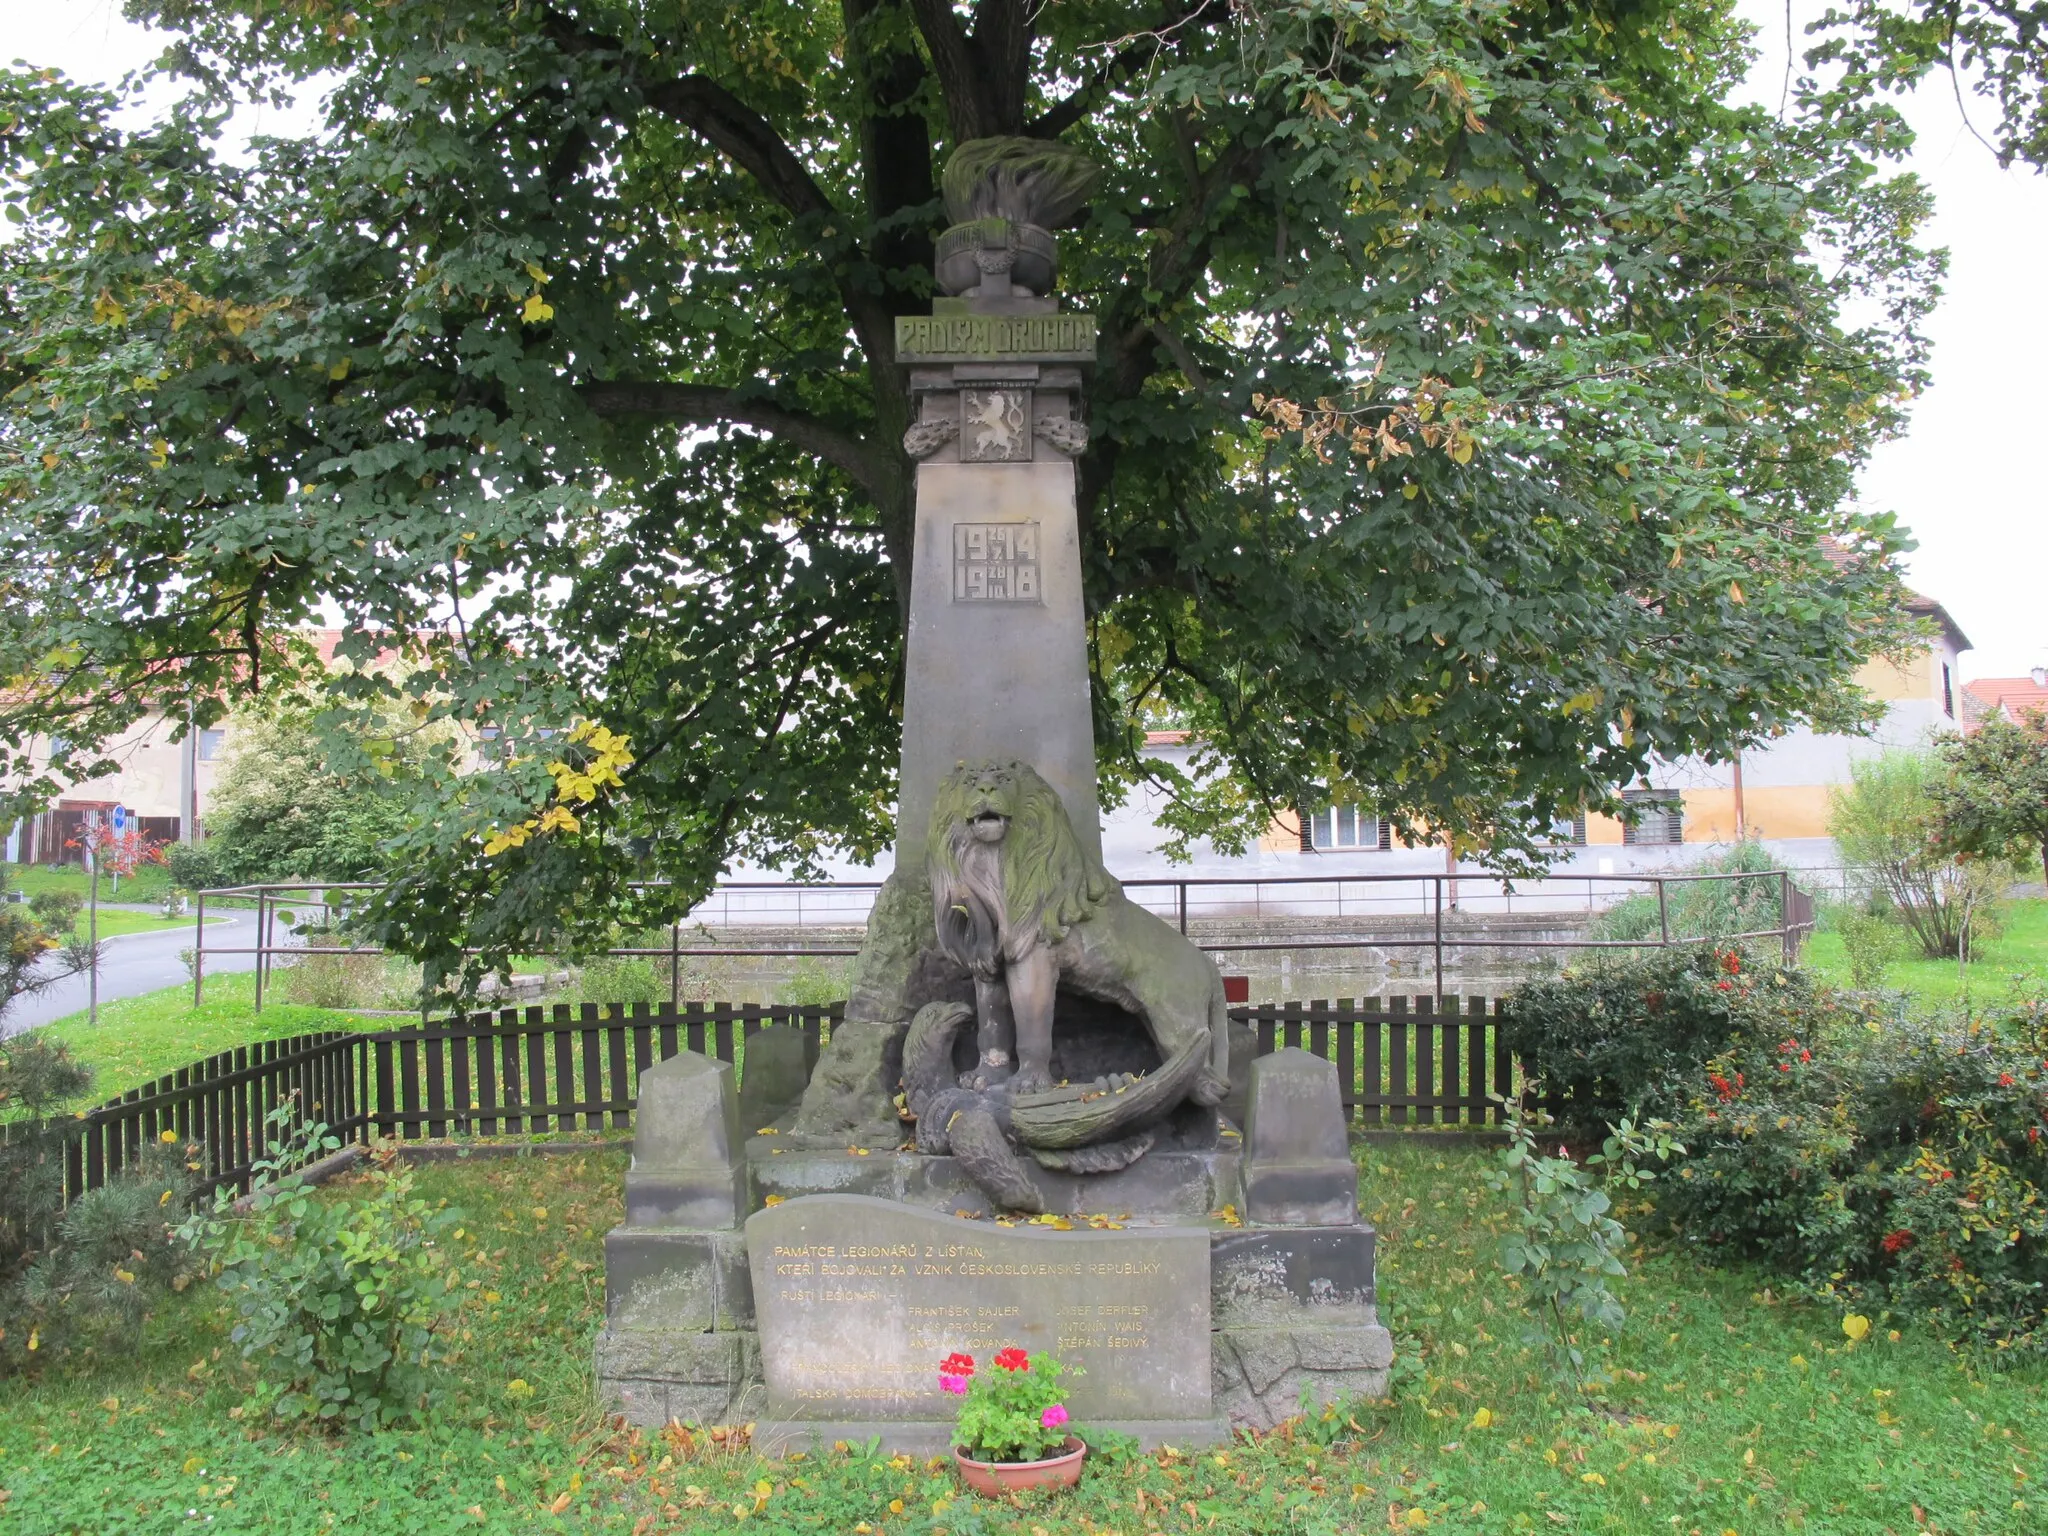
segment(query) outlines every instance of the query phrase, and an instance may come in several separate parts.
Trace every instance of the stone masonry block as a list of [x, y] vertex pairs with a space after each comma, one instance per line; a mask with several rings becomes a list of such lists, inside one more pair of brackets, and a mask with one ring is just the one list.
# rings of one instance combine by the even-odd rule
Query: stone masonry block
[[1229, 1330], [1225, 1336], [1240, 1362], [1246, 1383], [1254, 1393], [1264, 1394], [1278, 1379], [1298, 1364], [1294, 1336], [1289, 1331], [1274, 1329], [1250, 1329], [1246, 1330]]
[[752, 1327], [754, 1313], [752, 1285], [743, 1236], [737, 1232], [654, 1230], [619, 1227], [606, 1235], [607, 1327], [613, 1331], [730, 1329]]

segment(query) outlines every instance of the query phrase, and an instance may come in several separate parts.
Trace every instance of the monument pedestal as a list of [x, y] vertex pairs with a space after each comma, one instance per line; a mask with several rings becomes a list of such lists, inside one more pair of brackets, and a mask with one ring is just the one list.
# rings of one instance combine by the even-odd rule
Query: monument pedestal
[[[879, 1438], [890, 1451], [929, 1455], [948, 1447], [955, 1402], [937, 1389], [937, 1361], [959, 1349], [984, 1362], [1006, 1345], [1048, 1350], [1081, 1369], [1069, 1403], [1077, 1421], [1183, 1447], [1224, 1441], [1234, 1427], [1268, 1428], [1310, 1406], [1383, 1394], [1393, 1350], [1376, 1314], [1374, 1230], [1360, 1222], [1231, 1225], [1223, 1207], [1239, 1204], [1255, 1168], [1302, 1164], [1311, 1147], [1316, 1214], [1328, 1216], [1356, 1176], [1328, 1154], [1342, 1143], [1341, 1109], [1317, 1080], [1331, 1065], [1295, 1051], [1262, 1059], [1249, 1097], [1265, 1111], [1242, 1148], [1231, 1131], [1214, 1151], [1158, 1152], [1116, 1175], [1078, 1176], [1040, 1171], [1050, 1214], [1037, 1219], [991, 1217], [985, 1197], [949, 1157], [782, 1148], [776, 1135], [727, 1140], [731, 1068], [685, 1056], [652, 1070], [639, 1141], [713, 1188], [740, 1187], [742, 1204], [727, 1226], [628, 1223], [607, 1236], [607, 1323], [595, 1350], [600, 1393], [633, 1424], [753, 1422], [764, 1451]], [[664, 1176], [636, 1156], [634, 1187]]]
[[[1077, 1424], [1120, 1428], [1150, 1443], [1203, 1444], [1347, 1396], [1383, 1393], [1392, 1349], [1375, 1313], [1373, 1231], [1356, 1220], [1356, 1181], [1333, 1067], [1295, 1050], [1252, 1063], [1255, 1041], [1228, 1028], [1224, 984], [1209, 956], [1123, 895], [1102, 865], [1075, 458], [1085, 452], [1084, 375], [1098, 353], [1094, 317], [1059, 310], [1053, 229], [1080, 209], [1096, 173], [1076, 150], [1049, 142], [989, 138], [960, 146], [948, 165], [934, 313], [897, 318], [897, 351], [916, 411], [902, 447], [918, 463], [895, 869], [878, 894], [843, 1020], [817, 1060], [787, 1031], [751, 1038], [744, 1122], [728, 1067], [680, 1057], [643, 1074], [626, 1224], [607, 1238], [607, 1323], [596, 1349], [600, 1391], [636, 1423], [753, 1420], [762, 1447], [879, 1438], [891, 1450], [930, 1452], [949, 1444], [956, 1403], [938, 1388], [938, 1363], [960, 1350], [984, 1363], [1009, 1345], [1050, 1352], [1075, 1369], [1068, 1406]], [[1218, 1135], [1219, 1100], [1246, 1134]], [[999, 1215], [990, 1202], [1045, 1212], [1031, 1220]]]

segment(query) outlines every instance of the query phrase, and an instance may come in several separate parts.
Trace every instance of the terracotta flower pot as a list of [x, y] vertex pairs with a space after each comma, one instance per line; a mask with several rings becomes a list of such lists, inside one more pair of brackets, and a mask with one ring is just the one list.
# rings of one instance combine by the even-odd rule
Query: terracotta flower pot
[[1017, 1463], [985, 1462], [973, 1459], [957, 1447], [954, 1453], [962, 1478], [973, 1491], [986, 1497], [1000, 1497], [1012, 1491], [1074, 1487], [1079, 1481], [1087, 1447], [1079, 1438], [1069, 1435], [1060, 1454], [1046, 1459]]

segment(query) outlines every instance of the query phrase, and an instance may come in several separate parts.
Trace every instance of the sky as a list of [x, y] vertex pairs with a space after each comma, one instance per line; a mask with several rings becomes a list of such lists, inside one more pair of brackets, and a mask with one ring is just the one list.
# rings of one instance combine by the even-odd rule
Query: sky
[[[1879, 448], [1859, 481], [1859, 499], [1868, 507], [1894, 511], [1919, 543], [1905, 563], [1913, 587], [1944, 605], [1975, 647], [1962, 658], [1963, 677], [2015, 676], [2048, 663], [2048, 465], [2036, 455], [2045, 444], [2032, 363], [2048, 354], [2048, 260], [2048, 176], [2020, 167], [2005, 171], [1971, 132], [1944, 73], [1901, 104], [1919, 139], [1909, 164], [1934, 190], [1937, 211], [1925, 243], [1949, 249], [1951, 265], [1944, 298], [1929, 321], [1934, 385], [1914, 407], [1909, 432]], [[149, 34], [123, 18], [116, 0], [13, 0], [0, 54], [62, 69], [79, 79], [112, 81], [156, 55]], [[1776, 106], [1784, 75], [1786, 11], [1783, 0], [1739, 0], [1743, 13], [1761, 27], [1758, 62], [1744, 89], [1755, 99]], [[1803, 27], [1826, 8], [1825, 0], [1790, 0], [1796, 51], [1804, 51]], [[293, 124], [251, 111], [238, 129], [289, 132]], [[1965, 94], [1968, 117], [1989, 135], [1990, 105]]]

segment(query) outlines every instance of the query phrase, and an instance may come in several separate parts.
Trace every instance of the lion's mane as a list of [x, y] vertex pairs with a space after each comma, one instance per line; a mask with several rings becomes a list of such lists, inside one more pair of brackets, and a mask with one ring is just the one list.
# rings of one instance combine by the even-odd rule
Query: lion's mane
[[[940, 947], [979, 976], [992, 976], [1001, 965], [1015, 963], [1039, 944], [1058, 945], [1072, 925], [1085, 921], [1110, 897], [1115, 882], [1082, 850], [1057, 791], [1025, 762], [992, 760], [962, 763], [938, 786], [928, 831], [927, 859]], [[995, 811], [1009, 822], [1005, 836], [997, 845], [979, 842], [970, 823], [984, 811]]]

